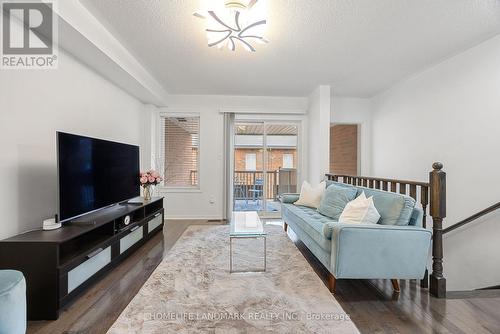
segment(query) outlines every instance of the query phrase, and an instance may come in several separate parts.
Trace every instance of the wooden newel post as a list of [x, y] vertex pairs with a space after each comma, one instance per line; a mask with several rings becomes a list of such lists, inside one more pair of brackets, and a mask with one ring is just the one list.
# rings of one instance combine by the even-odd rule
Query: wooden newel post
[[446, 280], [443, 275], [443, 250], [442, 227], [443, 220], [446, 216], [446, 173], [442, 170], [443, 164], [436, 161], [433, 165], [433, 171], [430, 172], [430, 215], [432, 216], [433, 224], [433, 233], [432, 256], [433, 260], [432, 269], [432, 273], [430, 276], [430, 293], [439, 298], [446, 298]]

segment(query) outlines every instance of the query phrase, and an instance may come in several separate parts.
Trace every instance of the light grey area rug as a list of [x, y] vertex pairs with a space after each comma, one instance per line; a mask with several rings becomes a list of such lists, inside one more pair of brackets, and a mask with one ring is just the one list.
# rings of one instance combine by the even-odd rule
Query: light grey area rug
[[[129, 333], [332, 333], [358, 333], [357, 329], [293, 243], [279, 226], [266, 226], [267, 235], [267, 271], [262, 273], [229, 273], [229, 226], [192, 226], [187, 229], [110, 329], [108, 333], [118, 334]], [[262, 266], [263, 243], [259, 239], [233, 240], [235, 252], [234, 262], [237, 270], [249, 266], [256, 268]]]

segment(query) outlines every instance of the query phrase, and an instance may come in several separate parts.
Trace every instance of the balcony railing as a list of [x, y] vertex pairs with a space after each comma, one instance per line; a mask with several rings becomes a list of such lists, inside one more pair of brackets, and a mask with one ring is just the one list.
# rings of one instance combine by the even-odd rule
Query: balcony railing
[[264, 195], [264, 184], [266, 187], [266, 199], [273, 199], [277, 198], [277, 177], [278, 171], [270, 171], [265, 173], [267, 182], [264, 182], [264, 171], [234, 171], [234, 199], [261, 199]]
[[[266, 177], [266, 182], [264, 183], [264, 171], [235, 171], [233, 180], [234, 184], [234, 199], [236, 200], [245, 199], [262, 199], [264, 195], [264, 185], [266, 188], [266, 199], [271, 200], [276, 200], [280, 193], [289, 192], [296, 192], [296, 169], [278, 169], [280, 170], [269, 171], [265, 173]], [[198, 174], [196, 170], [190, 170], [190, 177], [191, 185], [198, 185]]]
[[[265, 193], [266, 199], [277, 200], [278, 195], [284, 192], [296, 192], [296, 169], [278, 169], [280, 170], [269, 171], [265, 173], [262, 171], [235, 171], [233, 180], [234, 184], [234, 199], [262, 199]], [[266, 178], [266, 182], [264, 182], [264, 173]], [[266, 186], [266, 192], [263, 191]]]

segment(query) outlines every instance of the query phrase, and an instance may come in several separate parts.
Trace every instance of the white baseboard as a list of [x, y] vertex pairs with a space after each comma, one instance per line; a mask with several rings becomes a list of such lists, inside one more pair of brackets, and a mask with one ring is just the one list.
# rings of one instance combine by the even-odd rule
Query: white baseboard
[[169, 215], [165, 215], [164, 219], [175, 220], [221, 220], [223, 219], [222, 216], [205, 216], [201, 215], [199, 216], [193, 215], [187, 216], [181, 215], [173, 216]]

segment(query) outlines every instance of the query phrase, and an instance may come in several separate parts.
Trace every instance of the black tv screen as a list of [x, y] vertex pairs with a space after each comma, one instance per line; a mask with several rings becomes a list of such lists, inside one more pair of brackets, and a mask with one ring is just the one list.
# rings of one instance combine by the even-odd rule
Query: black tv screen
[[57, 132], [58, 179], [59, 187], [59, 219], [63, 222], [92, 211], [114, 204], [125, 201], [140, 195], [139, 172], [139, 146], [130, 145], [65, 133]]

